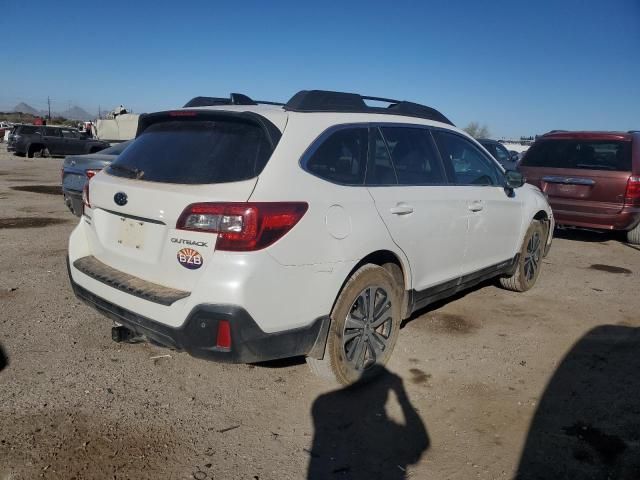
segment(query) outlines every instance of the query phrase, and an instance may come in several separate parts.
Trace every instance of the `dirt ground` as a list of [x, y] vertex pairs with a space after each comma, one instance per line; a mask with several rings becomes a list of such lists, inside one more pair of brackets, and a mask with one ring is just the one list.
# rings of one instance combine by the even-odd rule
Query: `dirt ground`
[[62, 478], [283, 479], [326, 478], [496, 479], [510, 478], [640, 478], [639, 312], [640, 248], [625, 244], [619, 235], [584, 232], [559, 232], [535, 288], [524, 294], [508, 292], [489, 284], [419, 313], [405, 323], [387, 373], [375, 384], [338, 391], [310, 374], [303, 359], [256, 365], [221, 365], [145, 344], [121, 345], [110, 341], [110, 322], [75, 299], [68, 284], [65, 257], [68, 236], [77, 221], [66, 208], [58, 191], [62, 159], [25, 159], [8, 154], [0, 144], [0, 340], [11, 363], [0, 375], [0, 479]]

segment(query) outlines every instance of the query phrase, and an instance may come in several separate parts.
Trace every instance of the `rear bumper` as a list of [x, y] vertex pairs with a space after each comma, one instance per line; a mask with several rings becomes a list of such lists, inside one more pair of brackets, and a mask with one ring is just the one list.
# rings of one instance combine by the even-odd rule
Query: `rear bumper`
[[587, 228], [607, 230], [629, 230], [635, 227], [640, 221], [640, 208], [636, 207], [625, 207], [618, 213], [609, 215], [603, 214], [585, 213], [565, 210], [553, 209], [553, 213], [557, 225], [563, 225]]
[[[320, 317], [306, 327], [272, 333], [263, 332], [247, 311], [240, 306], [203, 304], [198, 305], [192, 309], [183, 325], [176, 328], [150, 319], [123, 308], [96, 295], [74, 282], [70, 270], [69, 260], [67, 259], [70, 282], [75, 295], [82, 301], [109, 318], [138, 334], [166, 347], [187, 352], [192, 356], [218, 362], [237, 363], [251, 363], [303, 355], [321, 356], [329, 323], [329, 317]], [[218, 324], [222, 319], [229, 322], [231, 333], [231, 348], [216, 347]]]

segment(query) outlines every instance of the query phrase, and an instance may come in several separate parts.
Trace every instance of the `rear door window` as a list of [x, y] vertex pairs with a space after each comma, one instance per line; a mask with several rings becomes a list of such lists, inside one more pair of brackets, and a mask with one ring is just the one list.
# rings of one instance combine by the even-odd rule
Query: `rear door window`
[[154, 124], [145, 129], [122, 153], [107, 171], [112, 175], [157, 182], [184, 184], [209, 184], [241, 181], [256, 177], [263, 170], [273, 150], [261, 127], [248, 122], [229, 119], [228, 120], [166, 121]]
[[539, 141], [533, 145], [522, 160], [521, 165], [527, 167], [537, 167], [618, 171], [631, 171], [631, 142], [623, 141], [561, 139]]
[[375, 127], [372, 131], [372, 141], [370, 149], [371, 153], [366, 175], [366, 185], [397, 185], [397, 180], [394, 168], [385, 142], [379, 129]]
[[64, 138], [75, 139], [79, 138], [80, 136], [78, 131], [76, 130], [66, 129], [62, 129], [62, 134]]
[[408, 127], [382, 127], [382, 132], [386, 141], [396, 173], [399, 185], [441, 185], [447, 183], [443, 169], [433, 144], [430, 133], [427, 129]]
[[44, 135], [48, 137], [59, 137], [61, 136], [61, 132], [59, 128], [45, 127], [44, 130]]
[[354, 127], [340, 129], [330, 134], [318, 147], [305, 162], [304, 166], [307, 171], [321, 178], [334, 183], [349, 185], [362, 185], [364, 181], [368, 149], [368, 127]]

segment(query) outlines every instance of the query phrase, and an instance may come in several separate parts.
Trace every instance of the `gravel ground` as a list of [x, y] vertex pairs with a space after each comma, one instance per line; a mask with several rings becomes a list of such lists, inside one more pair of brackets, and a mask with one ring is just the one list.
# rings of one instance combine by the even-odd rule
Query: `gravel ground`
[[378, 383], [339, 391], [310, 375], [302, 359], [255, 365], [221, 365], [145, 344], [119, 345], [110, 340], [110, 322], [75, 299], [67, 281], [65, 255], [68, 236], [77, 221], [65, 208], [58, 189], [62, 159], [25, 159], [8, 154], [0, 144], [0, 338], [11, 363], [0, 375], [0, 478], [194, 478], [199, 479], [408, 478], [423, 479], [570, 478], [640, 478], [638, 455], [640, 424], [638, 376], [640, 248], [623, 243], [619, 235], [578, 232], [559, 232], [534, 290], [523, 294], [508, 292], [488, 284], [417, 314], [403, 326], [388, 372]]

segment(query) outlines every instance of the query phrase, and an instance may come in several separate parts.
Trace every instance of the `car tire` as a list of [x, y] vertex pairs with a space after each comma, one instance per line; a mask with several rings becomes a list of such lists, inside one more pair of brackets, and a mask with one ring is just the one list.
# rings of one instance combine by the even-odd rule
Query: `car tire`
[[50, 153], [48, 149], [49, 148], [43, 147], [39, 150], [37, 150], [34, 152], [34, 156], [37, 158], [46, 158], [50, 156]]
[[[340, 292], [331, 314], [331, 322], [322, 361], [307, 356], [307, 363], [314, 374], [342, 385], [347, 385], [360, 381], [365, 381], [376, 376], [389, 359], [397, 340], [401, 321], [401, 300], [396, 283], [389, 271], [379, 266], [368, 264], [358, 269], [349, 279]], [[373, 312], [369, 314], [372, 304]]]
[[521, 247], [516, 269], [512, 276], [502, 277], [499, 280], [502, 287], [508, 290], [519, 292], [523, 292], [528, 290], [533, 287], [539, 275], [545, 248], [545, 229], [542, 223], [535, 219], [531, 224], [525, 236]]
[[628, 231], [627, 232], [627, 239], [628, 243], [635, 245], [640, 245], [640, 224], [638, 224], [632, 229]]

